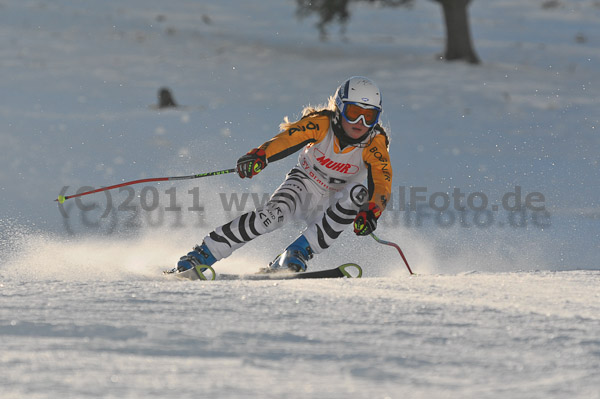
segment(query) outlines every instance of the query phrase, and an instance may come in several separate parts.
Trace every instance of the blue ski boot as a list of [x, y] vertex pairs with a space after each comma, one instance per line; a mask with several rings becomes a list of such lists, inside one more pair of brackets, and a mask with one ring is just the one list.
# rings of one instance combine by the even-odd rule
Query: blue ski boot
[[206, 265], [210, 266], [214, 264], [217, 260], [210, 251], [204, 242], [200, 246], [196, 246], [192, 252], [190, 252], [186, 255], [181, 257], [177, 264], [177, 271], [182, 272], [191, 269], [196, 266], [202, 265]]
[[269, 265], [267, 269], [268, 272], [290, 271], [295, 272], [306, 271], [307, 267], [307, 263], [313, 256], [313, 252], [309, 244], [304, 235], [301, 235], [291, 244], [286, 248], [284, 252], [276, 257]]

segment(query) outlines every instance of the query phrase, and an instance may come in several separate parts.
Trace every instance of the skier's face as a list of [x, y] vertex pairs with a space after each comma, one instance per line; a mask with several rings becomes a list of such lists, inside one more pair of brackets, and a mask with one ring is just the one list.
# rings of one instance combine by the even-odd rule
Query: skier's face
[[345, 118], [342, 118], [342, 126], [346, 135], [352, 139], [357, 139], [361, 137], [366, 134], [370, 127], [365, 126], [361, 120], [354, 124], [349, 123]]

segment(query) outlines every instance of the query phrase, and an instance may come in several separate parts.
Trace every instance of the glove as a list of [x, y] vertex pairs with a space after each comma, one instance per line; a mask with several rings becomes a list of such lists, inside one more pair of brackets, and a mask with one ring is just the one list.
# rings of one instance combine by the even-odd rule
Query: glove
[[377, 221], [381, 214], [381, 210], [378, 205], [373, 202], [368, 202], [368, 208], [359, 211], [354, 221], [354, 230], [355, 234], [361, 236], [365, 236], [370, 234], [376, 230], [377, 225]]
[[237, 162], [237, 172], [241, 178], [251, 178], [261, 172], [267, 165], [266, 153], [263, 149], [259, 149], [255, 148], [249, 152], [245, 155], [239, 158]]

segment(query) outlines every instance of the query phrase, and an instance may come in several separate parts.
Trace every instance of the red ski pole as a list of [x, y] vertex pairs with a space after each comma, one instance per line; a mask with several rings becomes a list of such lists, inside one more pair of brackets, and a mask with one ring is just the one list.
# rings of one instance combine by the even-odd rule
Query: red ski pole
[[408, 270], [411, 275], [414, 275], [401, 249], [397, 244], [387, 241], [379, 239], [374, 233], [369, 234], [375, 239], [378, 243], [386, 245], [391, 246], [397, 249], [403, 260]]
[[59, 195], [57, 199], [55, 200], [62, 204], [68, 199], [87, 195], [95, 193], [109, 190], [121, 187], [142, 183], [182, 180], [193, 179], [211, 176], [226, 174], [231, 173], [236, 171], [236, 169], [228, 169], [224, 170], [195, 174], [196, 175], [182, 176], [168, 177], [150, 178], [131, 181], [118, 184], [89, 191], [72, 195], [67, 196]]

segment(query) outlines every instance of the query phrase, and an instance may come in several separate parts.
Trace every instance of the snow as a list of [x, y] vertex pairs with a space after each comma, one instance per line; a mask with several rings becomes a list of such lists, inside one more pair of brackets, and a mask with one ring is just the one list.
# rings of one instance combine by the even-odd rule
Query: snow
[[[0, 0], [0, 199], [0, 398], [106, 397], [427, 398], [600, 398], [600, 291], [599, 78], [600, 8], [594, 0], [559, 1], [557, 7], [544, 9], [542, 1], [474, 1], [470, 10], [475, 47], [483, 62], [480, 67], [436, 61], [444, 40], [441, 11], [433, 1], [418, 1], [413, 8], [387, 11], [356, 5], [344, 39], [333, 26], [328, 42], [319, 42], [313, 19], [293, 20], [294, 2], [265, 1], [257, 3], [136, 0], [92, 2]], [[283, 116], [298, 117], [303, 105], [323, 103], [340, 82], [351, 75], [368, 75], [383, 87], [384, 121], [391, 131], [394, 198], [377, 231], [380, 238], [400, 244], [417, 276], [410, 277], [395, 249], [344, 232], [335, 247], [311, 261], [313, 271], [350, 261], [362, 265], [365, 277], [357, 280], [180, 282], [160, 275], [216, 225], [250, 209], [276, 188], [295, 161], [294, 156], [270, 165], [250, 183], [229, 175], [172, 183], [155, 184], [67, 201], [61, 209], [53, 199], [86, 186], [99, 187], [147, 177], [175, 176], [231, 168], [240, 155], [274, 135]], [[265, 265], [302, 230], [300, 223], [253, 242], [216, 266], [217, 271], [244, 273]], [[402, 211], [403, 195], [407, 205], [411, 188], [425, 188], [418, 195], [461, 192], [463, 206], [473, 193], [483, 193], [490, 202], [485, 212], [447, 210], [441, 218], [425, 206], [414, 212]], [[547, 213], [507, 212], [501, 198], [519, 187], [523, 196], [541, 192]], [[156, 111], [158, 88], [170, 87], [180, 109]], [[229, 206], [252, 192], [242, 207]]]
[[2, 397], [53, 397], [63, 394], [72, 397], [258, 397], [396, 398], [465, 397], [481, 398], [598, 397], [600, 305], [598, 271], [573, 271], [569, 272], [481, 273], [345, 280], [288, 281], [272, 282], [226, 281], [203, 284], [152, 279], [84, 281], [52, 280], [28, 281], [10, 278], [2, 282]]

